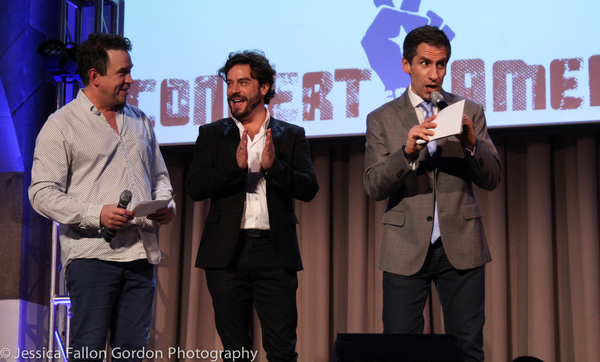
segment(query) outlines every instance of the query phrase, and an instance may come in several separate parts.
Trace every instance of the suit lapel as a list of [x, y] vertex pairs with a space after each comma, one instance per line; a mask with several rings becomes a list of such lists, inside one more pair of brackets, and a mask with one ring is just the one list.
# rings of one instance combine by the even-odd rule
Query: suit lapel
[[271, 132], [274, 146], [276, 151], [281, 149], [281, 139], [282, 141], [284, 127], [283, 126], [278, 120], [271, 117], [269, 122], [268, 129], [271, 129]]
[[455, 95], [448, 93], [442, 89], [442, 91], [441, 93], [444, 99], [448, 104], [449, 105], [453, 104], [463, 99], [463, 98], [455, 96]]
[[224, 139], [226, 140], [225, 144], [226, 144], [228, 149], [232, 154], [236, 154], [236, 148], [240, 142], [240, 138], [239, 129], [235, 123], [232, 118], [228, 118], [221, 122], [221, 127], [223, 134]]
[[231, 132], [234, 131], [238, 131], [234, 134], [237, 134], [239, 140], [239, 130], [232, 118], [225, 118], [221, 123], [221, 128], [226, 139], [227, 138], [229, 137]]
[[397, 98], [395, 102], [396, 106], [396, 112], [399, 118], [403, 123], [407, 131], [413, 127], [419, 124], [418, 119], [408, 95], [408, 88], [402, 95], [401, 97]]

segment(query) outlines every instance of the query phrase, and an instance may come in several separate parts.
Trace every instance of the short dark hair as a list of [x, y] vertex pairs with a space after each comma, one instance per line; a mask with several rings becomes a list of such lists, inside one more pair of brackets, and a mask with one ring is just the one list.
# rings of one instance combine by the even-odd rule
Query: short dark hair
[[124, 50], [128, 52], [132, 50], [132, 45], [129, 39], [117, 34], [91, 33], [88, 38], [82, 45], [78, 47], [77, 54], [77, 59], [78, 73], [82, 80], [84, 86], [88, 85], [90, 81], [88, 73], [89, 69], [96, 69], [100, 75], [106, 75], [107, 68], [109, 60], [107, 50]]
[[450, 42], [445, 33], [437, 27], [426, 25], [415, 29], [408, 33], [404, 40], [403, 49], [403, 56], [411, 65], [413, 59], [416, 55], [418, 46], [422, 43], [438, 47], [445, 46], [447, 53], [447, 60], [450, 60], [451, 50]]
[[217, 73], [224, 81], [227, 81], [227, 74], [235, 65], [246, 64], [250, 66], [251, 76], [259, 82], [259, 85], [267, 84], [269, 85], [269, 89], [264, 98], [264, 103], [268, 105], [275, 96], [274, 84], [276, 72], [273, 65], [269, 63], [263, 52], [259, 50], [243, 50], [245, 51], [233, 52], [229, 54], [228, 58], [223, 67], [220, 68]]

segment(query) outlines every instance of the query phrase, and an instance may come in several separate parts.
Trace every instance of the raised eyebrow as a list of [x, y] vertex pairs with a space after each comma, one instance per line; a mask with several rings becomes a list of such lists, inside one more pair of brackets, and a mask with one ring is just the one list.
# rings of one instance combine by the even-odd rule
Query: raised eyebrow
[[[245, 77], [247, 78], [243, 78], [237, 79], [237, 82], [249, 81], [252, 79]], [[234, 82], [234, 80], [228, 79], [226, 81], [227, 84], [230, 84]]]

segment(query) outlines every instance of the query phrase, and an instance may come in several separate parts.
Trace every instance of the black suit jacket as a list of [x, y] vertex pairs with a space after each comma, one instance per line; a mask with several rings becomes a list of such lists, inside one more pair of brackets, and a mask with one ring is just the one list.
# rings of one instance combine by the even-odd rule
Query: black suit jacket
[[[207, 268], [226, 267], [232, 260], [236, 249], [246, 197], [245, 184], [248, 172], [239, 168], [236, 158], [236, 149], [240, 142], [240, 132], [232, 118], [226, 118], [200, 127], [192, 163], [187, 180], [187, 190], [190, 197], [195, 201], [211, 198], [210, 210], [207, 216], [196, 261], [196, 267]], [[293, 199], [309, 202], [316, 195], [318, 186], [307, 140], [303, 128], [271, 118], [267, 128], [271, 129], [276, 156], [273, 166], [265, 174], [267, 189], [267, 199], [271, 237], [278, 259], [284, 267], [298, 271], [302, 269], [302, 265], [296, 231], [297, 218], [294, 209]]]

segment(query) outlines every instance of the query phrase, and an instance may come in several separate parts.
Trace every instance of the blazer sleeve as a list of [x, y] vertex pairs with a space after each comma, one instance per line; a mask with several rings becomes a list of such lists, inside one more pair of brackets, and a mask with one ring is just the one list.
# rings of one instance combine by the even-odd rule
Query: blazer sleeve
[[279, 143], [274, 139], [276, 151], [276, 157], [272, 166], [265, 174], [265, 178], [268, 184], [282, 193], [292, 198], [307, 202], [311, 201], [317, 193], [319, 188], [314, 167], [311, 160], [309, 145], [303, 127], [293, 127], [287, 126]]
[[475, 152], [473, 156], [465, 149], [465, 158], [469, 168], [471, 179], [477, 186], [485, 190], [490, 191], [494, 189], [500, 184], [501, 178], [501, 162], [497, 151], [487, 131], [487, 127], [485, 115], [482, 106], [469, 101], [466, 105], [465, 113], [471, 115], [474, 125], [477, 140]]

